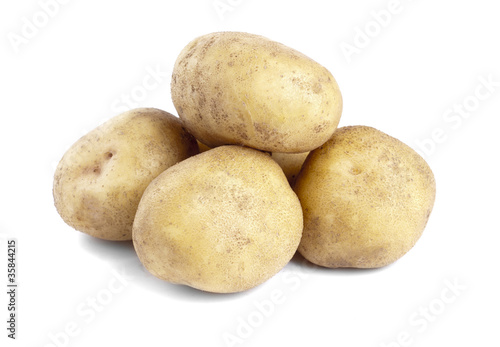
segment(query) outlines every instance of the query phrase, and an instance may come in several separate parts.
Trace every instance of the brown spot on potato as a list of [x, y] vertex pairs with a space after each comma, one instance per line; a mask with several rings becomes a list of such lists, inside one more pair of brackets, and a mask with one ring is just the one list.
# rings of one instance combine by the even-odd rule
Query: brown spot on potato
[[318, 125], [314, 127], [314, 132], [317, 133], [321, 133], [325, 129], [327, 125], [325, 124], [318, 124]]
[[362, 173], [363, 172], [361, 168], [357, 167], [352, 167], [349, 171], [350, 174], [354, 175], [358, 175]]
[[313, 93], [317, 94], [321, 93], [322, 89], [322, 87], [321, 83], [315, 83], [312, 89]]

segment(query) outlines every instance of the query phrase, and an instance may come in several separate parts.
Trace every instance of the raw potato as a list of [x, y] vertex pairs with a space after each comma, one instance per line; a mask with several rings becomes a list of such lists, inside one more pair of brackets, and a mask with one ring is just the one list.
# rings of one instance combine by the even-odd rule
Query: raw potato
[[304, 213], [304, 232], [298, 251], [309, 261], [322, 266], [334, 268], [340, 267], [375, 268], [387, 265], [397, 260], [410, 250], [422, 234], [432, 209], [435, 197], [435, 182], [433, 174], [425, 160], [409, 147], [395, 138], [373, 128], [364, 126], [340, 127], [331, 139], [321, 147], [311, 152], [296, 180], [294, 188], [301, 202]]
[[198, 152], [196, 141], [182, 126], [180, 120], [167, 112], [151, 108], [143, 108], [129, 111], [115, 117], [98, 127], [77, 141], [64, 155], [55, 171], [53, 194], [56, 208], [65, 222], [74, 228], [95, 237], [108, 240], [131, 240], [133, 219], [142, 194], [150, 182], [159, 174], [176, 163]]
[[298, 199], [288, 183], [280, 167], [266, 154], [253, 149], [234, 146], [222, 146], [194, 156], [170, 168], [156, 178], [147, 188], [139, 205], [133, 228], [133, 240], [135, 249], [143, 265], [156, 277], [174, 283], [186, 285], [209, 292], [227, 293], [243, 291], [261, 284], [281, 270], [294, 255], [299, 244], [303, 226], [302, 210]]
[[309, 153], [310, 152], [300, 153], [275, 153], [277, 152], [271, 154], [271, 156], [280, 166], [284, 172], [290, 184], [293, 184], [305, 160]]
[[333, 76], [326, 68], [299, 52], [284, 45], [256, 35], [238, 32], [218, 32], [199, 37], [187, 45], [180, 54], [175, 64], [172, 77], [171, 89], [173, 102], [181, 118], [189, 131], [199, 140], [209, 147], [215, 147], [226, 144], [237, 144], [271, 152], [282, 152], [297, 153], [309, 151], [321, 145], [329, 139], [338, 125], [342, 109], [342, 98], [337, 84]]

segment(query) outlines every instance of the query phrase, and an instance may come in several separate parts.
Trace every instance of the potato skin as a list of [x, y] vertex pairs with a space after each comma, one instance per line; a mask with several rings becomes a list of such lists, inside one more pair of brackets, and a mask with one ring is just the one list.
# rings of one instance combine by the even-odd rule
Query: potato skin
[[304, 162], [309, 153], [310, 152], [300, 153], [279, 153], [273, 152], [275, 153], [271, 153], [271, 157], [279, 164], [288, 180], [292, 186], [298, 174], [299, 173]]
[[311, 153], [306, 160], [295, 182], [294, 189], [300, 199], [304, 213], [304, 230], [299, 251], [309, 261], [322, 266], [334, 268], [340, 267], [375, 268], [387, 265], [397, 260], [412, 248], [422, 234], [434, 204], [436, 188], [433, 174], [427, 163], [412, 149], [398, 140], [373, 128], [364, 126], [340, 127], [328, 142]]
[[[309, 152], [301, 153], [277, 153], [275, 152], [270, 154], [272, 158], [282, 169], [290, 184], [292, 185], [302, 166]], [[200, 152], [201, 153], [212, 149], [199, 141], [197, 140]]]
[[221, 293], [239, 292], [257, 286], [281, 270], [294, 255], [299, 244], [303, 226], [302, 211], [297, 197], [289, 185], [280, 167], [266, 154], [253, 149], [236, 146], [221, 146], [190, 158], [168, 169], [156, 178], [147, 188], [140, 202], [133, 227], [133, 243], [140, 260], [149, 272], [161, 279], [174, 283], [187, 285], [205, 291]]
[[172, 100], [181, 118], [190, 132], [199, 140], [209, 147], [215, 147], [226, 144], [243, 145], [265, 151], [297, 153], [310, 151], [328, 140], [338, 125], [342, 110], [342, 99], [339, 88], [333, 76], [327, 69], [303, 54], [284, 45], [256, 35], [238, 32], [219, 32], [202, 36], [194, 40], [185, 47], [177, 58], [173, 72], [171, 87]]
[[57, 166], [54, 178], [53, 195], [56, 209], [67, 224], [78, 230], [98, 238], [109, 240], [131, 240], [133, 219], [142, 194], [150, 182], [158, 175], [172, 165], [198, 152], [196, 140], [183, 128], [180, 119], [166, 112], [151, 108], [141, 108], [122, 113], [93, 130], [81, 138], [66, 152]]

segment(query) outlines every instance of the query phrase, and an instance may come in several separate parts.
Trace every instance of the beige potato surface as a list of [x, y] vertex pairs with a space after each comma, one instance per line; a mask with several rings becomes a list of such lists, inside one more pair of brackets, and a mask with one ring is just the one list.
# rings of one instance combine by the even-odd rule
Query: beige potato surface
[[310, 154], [306, 160], [295, 182], [294, 189], [300, 199], [304, 213], [304, 232], [298, 251], [309, 261], [322, 266], [334, 268], [340, 267], [375, 268], [387, 265], [397, 260], [412, 248], [423, 232], [434, 204], [436, 188], [433, 174], [427, 163], [412, 149], [398, 140], [374, 128], [363, 126], [352, 126], [338, 129], [330, 140]]
[[63, 220], [75, 229], [95, 237], [108, 240], [131, 240], [134, 216], [143, 192], [151, 181], [162, 172], [176, 163], [198, 153], [196, 141], [182, 126], [180, 119], [166, 112], [151, 107], [131, 110], [116, 116], [79, 139], [63, 156], [56, 169], [54, 178], [53, 195], [56, 208]]
[[270, 155], [280, 166], [284, 172], [290, 184], [293, 184], [303, 164], [309, 153], [310, 152], [300, 153], [277, 153], [275, 152]]
[[185, 47], [176, 60], [173, 72], [171, 86], [172, 100], [187, 129], [199, 140], [209, 147], [215, 147], [227, 144], [243, 145], [265, 151], [294, 153], [307, 152], [321, 145], [329, 139], [338, 125], [342, 110], [342, 98], [338, 85], [331, 73], [323, 66], [301, 53], [282, 44], [257, 35], [239, 32], [218, 32], [196, 38]]
[[[301, 168], [309, 152], [301, 153], [277, 153], [275, 152], [270, 154], [273, 160], [277, 162], [282, 169], [290, 184], [293, 183]], [[199, 141], [197, 140], [200, 152], [201, 153], [212, 149]]]
[[294, 255], [299, 244], [303, 226], [302, 210], [298, 199], [288, 183], [280, 167], [266, 154], [253, 149], [236, 146], [221, 146], [192, 157], [171, 167], [157, 177], [147, 188], [140, 202], [133, 227], [133, 243], [140, 260], [149, 272], [161, 279], [174, 283], [187, 285], [205, 291], [221, 293], [240, 292], [259, 285], [280, 271]]

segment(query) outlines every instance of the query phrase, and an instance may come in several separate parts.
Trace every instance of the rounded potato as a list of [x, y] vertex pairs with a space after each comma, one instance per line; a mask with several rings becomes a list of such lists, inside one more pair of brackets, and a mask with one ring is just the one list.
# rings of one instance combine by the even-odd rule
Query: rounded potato
[[309, 261], [322, 266], [335, 268], [340, 267], [375, 268], [387, 265], [397, 260], [412, 248], [423, 232], [432, 209], [435, 198], [435, 182], [433, 174], [425, 160], [409, 147], [395, 138], [373, 128], [364, 126], [340, 127], [328, 142], [311, 153], [306, 160], [296, 180], [294, 188], [301, 202], [304, 213], [304, 232], [298, 251]]
[[270, 152], [307, 152], [321, 145], [329, 139], [338, 125], [342, 109], [342, 97], [335, 79], [327, 69], [301, 53], [284, 45], [256, 35], [238, 32], [218, 32], [196, 38], [183, 49], [176, 61], [173, 72], [171, 87], [172, 100], [181, 118], [190, 132], [200, 141], [210, 147], [215, 147], [226, 144], [242, 145]]
[[67, 224], [78, 230], [98, 238], [109, 240], [131, 240], [133, 219], [142, 194], [150, 182], [158, 175], [172, 165], [198, 152], [196, 140], [184, 129], [178, 118], [166, 112], [151, 108], [143, 108], [129, 111], [116, 116], [79, 139], [64, 155], [59, 163], [55, 173], [53, 191], [55, 205], [60, 215]]
[[204, 291], [226, 293], [243, 291], [261, 284], [281, 270], [294, 255], [299, 244], [303, 226], [302, 210], [298, 199], [288, 183], [280, 167], [266, 154], [253, 149], [236, 146], [221, 146], [190, 158], [168, 169], [154, 180], [147, 188], [140, 202], [133, 227], [133, 240], [135, 249], [143, 265], [156, 277], [174, 283], [187, 285]]

